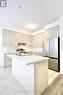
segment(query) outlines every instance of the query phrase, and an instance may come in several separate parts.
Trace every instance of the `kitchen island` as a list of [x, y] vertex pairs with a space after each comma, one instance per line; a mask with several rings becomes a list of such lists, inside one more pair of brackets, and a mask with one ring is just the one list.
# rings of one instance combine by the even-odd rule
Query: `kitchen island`
[[25, 95], [39, 95], [47, 88], [48, 84], [48, 58], [40, 56], [33, 55], [23, 56], [19, 56], [12, 54], [10, 55], [6, 55], [11, 58], [12, 58], [12, 72], [13, 74], [20, 83], [26, 92], [27, 94]]

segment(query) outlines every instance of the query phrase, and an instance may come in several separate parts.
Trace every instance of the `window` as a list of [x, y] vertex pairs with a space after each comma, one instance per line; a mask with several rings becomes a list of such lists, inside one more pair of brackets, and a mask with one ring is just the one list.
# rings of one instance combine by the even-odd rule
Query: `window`
[[7, 7], [7, 1], [5, 0], [0, 0], [0, 7]]

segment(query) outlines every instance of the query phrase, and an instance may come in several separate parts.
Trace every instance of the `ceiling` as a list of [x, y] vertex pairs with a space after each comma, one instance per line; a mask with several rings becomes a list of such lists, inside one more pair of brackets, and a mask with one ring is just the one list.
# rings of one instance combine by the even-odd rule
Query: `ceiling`
[[[63, 0], [7, 0], [7, 8], [0, 8], [0, 26], [8, 27], [14, 29], [18, 31], [22, 31], [26, 32], [33, 33], [41, 29], [45, 26], [49, 24], [58, 20], [60, 16], [63, 16], [63, 10], [62, 12], [63, 6]], [[36, 24], [38, 25], [37, 29], [33, 30], [26, 29], [25, 25], [29, 24], [33, 23], [31, 24]]]

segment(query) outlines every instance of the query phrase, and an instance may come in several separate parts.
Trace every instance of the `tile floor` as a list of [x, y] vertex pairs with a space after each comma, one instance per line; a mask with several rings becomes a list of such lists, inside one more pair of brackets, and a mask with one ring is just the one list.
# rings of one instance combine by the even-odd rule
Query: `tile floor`
[[11, 72], [11, 68], [3, 69], [0, 68], [0, 95], [29, 95], [27, 93], [24, 89], [14, 77]]
[[[11, 72], [11, 68], [8, 68], [4, 69], [0, 68], [0, 95], [28, 95], [26, 91], [24, 89], [14, 77]], [[58, 73], [51, 70], [48, 70], [49, 76], [48, 75], [49, 79], [49, 85], [51, 83], [58, 74]]]

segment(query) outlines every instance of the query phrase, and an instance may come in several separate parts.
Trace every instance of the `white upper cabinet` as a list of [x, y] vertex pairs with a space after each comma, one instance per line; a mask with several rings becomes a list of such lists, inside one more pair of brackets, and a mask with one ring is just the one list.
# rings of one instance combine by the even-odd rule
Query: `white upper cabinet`
[[32, 47], [32, 36], [21, 33], [12, 31], [5, 29], [3, 29], [2, 32], [2, 46], [11, 47], [17, 47], [18, 46], [18, 42], [22, 43], [26, 43], [27, 48], [28, 47]]
[[16, 39], [16, 33], [12, 31], [4, 29], [3, 28], [2, 37], [2, 46], [3, 46], [16, 47], [17, 46]]

